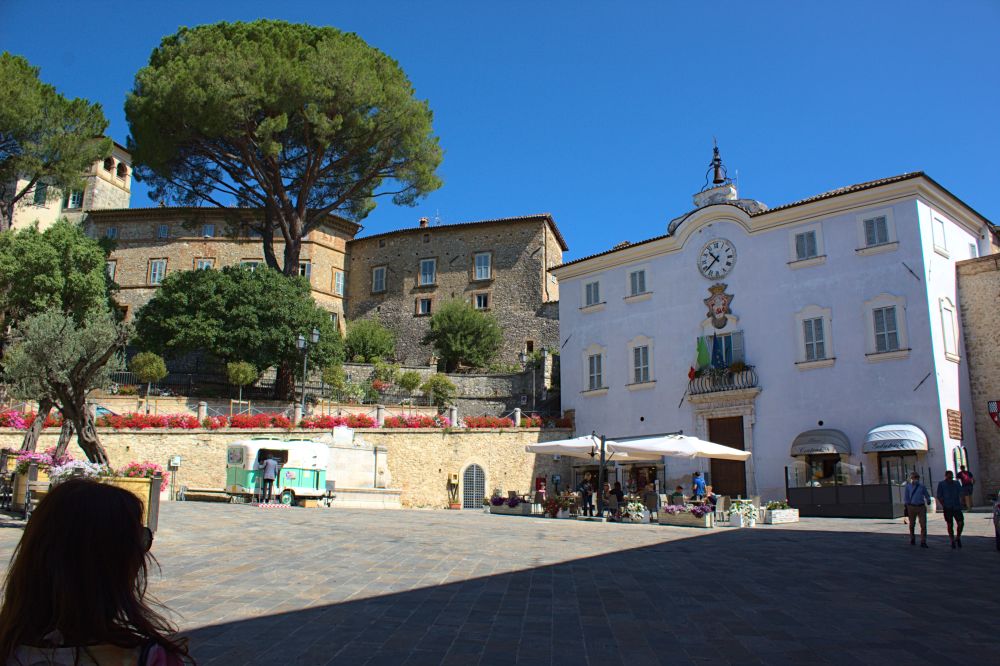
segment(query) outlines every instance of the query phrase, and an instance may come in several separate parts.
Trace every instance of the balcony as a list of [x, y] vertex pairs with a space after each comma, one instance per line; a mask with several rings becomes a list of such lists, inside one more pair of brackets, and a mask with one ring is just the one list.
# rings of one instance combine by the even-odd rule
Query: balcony
[[708, 368], [702, 371], [701, 375], [695, 377], [689, 381], [688, 394], [693, 395], [705, 394], [758, 388], [758, 377], [753, 366], [745, 366], [739, 370], [733, 371], [727, 368], [719, 369]]

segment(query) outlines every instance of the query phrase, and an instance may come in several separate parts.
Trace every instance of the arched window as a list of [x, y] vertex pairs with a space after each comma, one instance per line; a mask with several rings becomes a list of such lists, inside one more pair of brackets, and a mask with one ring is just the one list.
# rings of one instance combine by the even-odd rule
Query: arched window
[[109, 171], [113, 170], [115, 164], [113, 158], [109, 157], [104, 159], [103, 166], [104, 170]]
[[483, 470], [478, 464], [471, 464], [464, 470], [463, 477], [463, 509], [477, 509], [482, 508], [485, 495], [485, 475]]
[[119, 163], [117, 166], [116, 174], [118, 178], [124, 179], [128, 175], [128, 170], [127, 166], [123, 163]]

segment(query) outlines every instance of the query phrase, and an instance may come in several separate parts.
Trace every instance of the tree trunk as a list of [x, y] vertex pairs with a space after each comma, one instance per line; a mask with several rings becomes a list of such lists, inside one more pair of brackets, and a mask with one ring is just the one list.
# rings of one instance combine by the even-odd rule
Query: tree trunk
[[276, 400], [293, 400], [295, 391], [295, 376], [291, 361], [285, 360], [277, 367], [274, 389], [274, 395]]
[[21, 451], [36, 451], [38, 441], [46, 419], [50, 413], [54, 403], [48, 399], [41, 399], [39, 402], [39, 408], [35, 419], [31, 426], [26, 430], [21, 447]]
[[74, 433], [73, 421], [64, 418], [60, 431], [60, 433], [56, 448], [56, 456], [59, 457], [64, 456]]
[[72, 426], [76, 431], [78, 444], [90, 462], [109, 466], [110, 462], [107, 453], [100, 441], [92, 418], [84, 400], [76, 404], [69, 404], [63, 405], [64, 418], [71, 420]]
[[304, 228], [304, 220], [300, 219], [297, 215], [292, 214], [287, 222], [289, 232], [285, 238], [283, 257], [284, 262], [283, 271], [285, 275], [292, 277], [299, 275], [299, 262], [301, 250], [302, 236], [301, 230]]
[[274, 231], [273, 224], [266, 224], [261, 231], [263, 242], [263, 249], [265, 262], [268, 267], [280, 272], [283, 270], [278, 263], [274, 249]]

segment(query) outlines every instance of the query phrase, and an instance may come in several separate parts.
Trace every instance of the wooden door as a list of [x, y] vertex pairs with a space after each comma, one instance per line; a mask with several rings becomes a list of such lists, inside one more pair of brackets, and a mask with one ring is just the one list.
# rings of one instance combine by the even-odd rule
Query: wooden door
[[[746, 483], [746, 464], [742, 461], [713, 460], [711, 462], [711, 484], [715, 493], [732, 497], [747, 496]], [[743, 416], [735, 417], [716, 418], [708, 420], [708, 439], [713, 442], [744, 451], [744, 439]]]

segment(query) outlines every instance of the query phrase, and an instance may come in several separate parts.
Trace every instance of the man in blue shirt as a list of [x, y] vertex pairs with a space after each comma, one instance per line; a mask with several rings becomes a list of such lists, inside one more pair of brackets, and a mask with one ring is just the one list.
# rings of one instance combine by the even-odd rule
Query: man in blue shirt
[[927, 506], [930, 502], [930, 494], [926, 487], [921, 483], [919, 474], [914, 471], [911, 475], [909, 482], [904, 489], [904, 502], [909, 524], [910, 541], [911, 545], [915, 545], [915, 527], [918, 520], [920, 524], [921, 548], [928, 548], [926, 538]]
[[700, 471], [696, 471], [693, 476], [693, 480], [692, 493], [696, 498], [701, 499], [706, 496], [706, 486], [704, 478], [702, 476]]
[[[945, 472], [945, 479], [938, 484], [935, 496], [942, 507], [949, 537], [951, 541], [951, 549], [961, 548], [961, 537], [964, 527], [964, 521], [962, 497], [963, 483], [953, 478], [953, 472], [949, 470]], [[957, 535], [953, 528], [953, 523], [957, 524]]]

